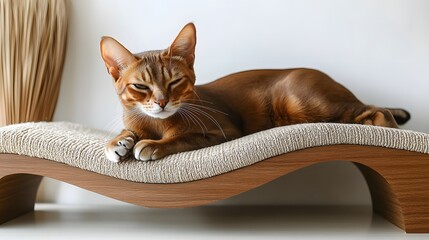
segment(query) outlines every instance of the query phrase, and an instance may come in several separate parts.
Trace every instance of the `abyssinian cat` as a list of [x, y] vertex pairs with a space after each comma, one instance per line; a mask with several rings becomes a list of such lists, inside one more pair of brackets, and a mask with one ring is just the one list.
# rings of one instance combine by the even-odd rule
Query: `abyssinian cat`
[[156, 160], [175, 153], [197, 149], [217, 144], [270, 128], [293, 124], [319, 122], [352, 123], [374, 125], [394, 128], [408, 121], [410, 116], [406, 110], [380, 108], [362, 103], [351, 92], [322, 72], [313, 69], [255, 70], [235, 73], [207, 84], [195, 86], [195, 75], [193, 67], [195, 58], [196, 30], [194, 24], [188, 23], [180, 32], [169, 48], [163, 50], [149, 51], [138, 54], [133, 54], [118, 42], [110, 37], [103, 37], [100, 44], [102, 57], [109, 73], [113, 77], [116, 90], [124, 109], [123, 118], [125, 129], [106, 145], [106, 155], [109, 160], [117, 162], [131, 154], [137, 159], [143, 161]]

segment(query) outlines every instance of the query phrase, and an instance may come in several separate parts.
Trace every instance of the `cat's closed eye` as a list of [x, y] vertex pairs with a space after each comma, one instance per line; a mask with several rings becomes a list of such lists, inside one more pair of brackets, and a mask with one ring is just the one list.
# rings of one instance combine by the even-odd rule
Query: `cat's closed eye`
[[132, 84], [134, 88], [141, 90], [147, 90], [150, 88], [148, 86], [141, 84]]
[[179, 78], [179, 79], [174, 80], [169, 83], [168, 86], [170, 88], [179, 84], [183, 78]]

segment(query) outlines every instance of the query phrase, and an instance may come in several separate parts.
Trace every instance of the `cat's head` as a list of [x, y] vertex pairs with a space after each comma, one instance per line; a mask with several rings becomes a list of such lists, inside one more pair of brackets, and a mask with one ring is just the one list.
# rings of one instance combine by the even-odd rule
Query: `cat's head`
[[193, 98], [195, 78], [193, 67], [195, 57], [196, 33], [195, 27], [191, 22], [183, 28], [170, 46], [164, 50], [149, 51], [138, 54], [133, 54], [112, 37], [103, 37], [100, 43], [101, 54], [109, 73], [115, 81], [115, 87], [117, 92], [124, 107], [129, 110], [141, 112], [151, 117], [164, 119], [173, 115], [179, 110], [181, 103]]

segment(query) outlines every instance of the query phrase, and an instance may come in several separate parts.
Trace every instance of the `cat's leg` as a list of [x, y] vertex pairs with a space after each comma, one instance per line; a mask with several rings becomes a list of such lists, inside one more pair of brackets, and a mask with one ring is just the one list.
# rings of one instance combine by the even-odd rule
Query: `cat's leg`
[[353, 122], [355, 123], [367, 125], [381, 126], [385, 127], [398, 128], [398, 126], [392, 114], [388, 109], [380, 108], [372, 106], [367, 106], [363, 112], [362, 112], [354, 118]]
[[118, 162], [122, 159], [126, 157], [131, 153], [137, 139], [135, 135], [132, 131], [124, 129], [119, 135], [107, 143], [105, 150], [106, 155], [107, 159], [113, 162]]
[[177, 136], [155, 140], [146, 139], [138, 141], [135, 145], [133, 152], [135, 159], [143, 161], [157, 160], [166, 156], [180, 152], [190, 151], [218, 144], [226, 141], [223, 135], [213, 134], [208, 134], [204, 135], [200, 133], [188, 133]]

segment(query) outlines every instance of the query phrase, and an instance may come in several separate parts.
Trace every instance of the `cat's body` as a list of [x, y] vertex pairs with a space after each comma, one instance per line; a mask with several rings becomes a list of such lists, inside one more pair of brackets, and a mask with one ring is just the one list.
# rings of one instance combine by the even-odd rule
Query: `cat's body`
[[111, 38], [103, 38], [101, 45], [102, 54], [109, 72], [115, 80], [115, 86], [124, 107], [124, 124], [126, 128], [106, 146], [106, 153], [109, 160], [118, 161], [132, 152], [137, 160], [155, 160], [174, 153], [192, 150], [217, 144], [266, 129], [293, 124], [315, 122], [357, 123], [391, 127], [397, 127], [396, 118], [401, 124], [409, 119], [409, 113], [400, 109], [385, 109], [363, 104], [349, 91], [322, 72], [310, 69], [254, 70], [232, 74], [207, 84], [194, 86], [195, 78], [193, 67], [195, 42], [195, 27], [188, 23], [168, 49], [163, 51], [154, 51], [133, 55], [121, 45]]
[[293, 124], [311, 122], [353, 122], [352, 115], [356, 115], [355, 111], [351, 114], [348, 109], [357, 109], [361, 112], [366, 106], [359, 101], [352, 93], [320, 71], [300, 68], [302, 69], [268, 70], [253, 70], [232, 74], [207, 84], [196, 87], [196, 92], [218, 106], [226, 106], [221, 110], [228, 113], [229, 117], [235, 128], [240, 130], [241, 135], [246, 135], [270, 128]]

